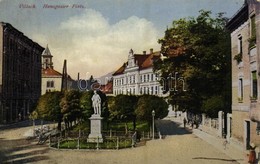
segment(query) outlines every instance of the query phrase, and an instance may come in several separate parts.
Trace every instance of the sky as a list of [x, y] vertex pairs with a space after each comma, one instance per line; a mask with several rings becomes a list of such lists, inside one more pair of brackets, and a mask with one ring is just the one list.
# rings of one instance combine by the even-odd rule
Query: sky
[[[196, 17], [201, 9], [212, 11], [213, 15], [220, 12], [226, 12], [225, 17], [231, 18], [242, 6], [245, 0], [0, 0], [0, 22], [6, 22], [11, 24], [25, 35], [44, 47], [48, 46], [53, 56], [54, 69], [62, 73], [63, 60], [67, 59], [67, 71], [75, 80], [79, 71], [81, 79], [87, 79], [91, 75], [98, 77], [117, 70], [127, 59], [129, 50], [133, 49], [135, 53], [141, 54], [144, 50], [148, 52], [152, 48], [156, 51], [160, 51], [160, 46], [157, 41], [164, 36], [164, 32], [166, 28], [171, 26], [173, 20], [177, 20], [181, 18]], [[46, 6], [69, 6], [65, 8], [47, 8]], [[27, 6], [32, 6], [32, 8], [27, 8]]]

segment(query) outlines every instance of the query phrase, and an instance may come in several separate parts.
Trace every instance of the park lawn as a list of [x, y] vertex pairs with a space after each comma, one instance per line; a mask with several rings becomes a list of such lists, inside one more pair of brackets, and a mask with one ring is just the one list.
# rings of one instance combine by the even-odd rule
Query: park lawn
[[[117, 144], [117, 138], [114, 137], [112, 138], [105, 139], [103, 143], [100, 143], [98, 144], [98, 148], [105, 149], [117, 149], [128, 148], [132, 146], [132, 141], [133, 140], [129, 139], [120, 138]], [[79, 143], [77, 139], [72, 140], [72, 139], [68, 140], [65, 140], [60, 143], [59, 148], [64, 149], [77, 149], [79, 145], [80, 150], [81, 149], [96, 149], [97, 147], [97, 143], [89, 143], [85, 140], [80, 140]], [[57, 144], [55, 147], [57, 148]]]
[[[103, 131], [107, 131], [111, 130], [116, 131], [125, 131], [126, 124], [129, 131], [134, 131], [133, 124], [131, 121], [125, 122], [113, 121], [115, 122], [110, 122], [108, 128], [107, 126], [103, 124]], [[142, 132], [146, 132], [150, 131], [150, 128], [148, 122], [144, 121], [137, 121], [136, 124], [136, 130]], [[78, 132], [79, 130], [84, 131], [90, 131], [90, 125], [89, 121], [84, 121], [86, 122], [82, 122], [82, 123], [75, 126], [72, 131], [74, 132]]]
[[[110, 123], [110, 129], [114, 130], [123, 131], [125, 130], [125, 127], [127, 124], [128, 130], [132, 130], [130, 131], [134, 130], [133, 124], [130, 120], [129, 122], [114, 122]], [[144, 121], [137, 121], [136, 124], [136, 130], [141, 131], [148, 131], [150, 130], [148, 122]]]

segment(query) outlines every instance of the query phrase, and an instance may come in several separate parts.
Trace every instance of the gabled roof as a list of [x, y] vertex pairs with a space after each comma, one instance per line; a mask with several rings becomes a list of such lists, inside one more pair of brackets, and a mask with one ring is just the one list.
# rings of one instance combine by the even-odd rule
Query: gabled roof
[[[159, 52], [154, 52], [150, 54], [134, 54], [135, 64], [136, 62], [139, 68], [139, 70], [146, 69], [152, 67], [153, 67], [153, 61], [159, 59], [160, 57], [160, 52], [158, 51]], [[126, 68], [127, 63], [128, 64], [127, 62], [125, 63], [116, 71], [115, 72], [113, 75], [113, 76], [123, 74]]]
[[146, 57], [146, 60], [142, 63], [141, 67], [138, 68], [140, 69], [144, 69], [148, 68], [153, 67], [153, 61], [159, 59], [160, 57], [160, 52], [156, 52], [154, 53], [149, 55], [147, 59]]
[[57, 76], [55, 77], [59, 76], [62, 77], [62, 74], [59, 72], [51, 68], [45, 68], [47, 69], [42, 69], [42, 77], [46, 77]]
[[147, 60], [147, 57], [148, 59], [150, 55], [136, 54], [134, 55], [135, 61], [136, 62], [137, 62], [139, 69], [141, 67], [143, 63]]
[[116, 72], [112, 74], [112, 76], [119, 75], [119, 74], [123, 74], [126, 66], [126, 63], [125, 63], [116, 71], [114, 71]]

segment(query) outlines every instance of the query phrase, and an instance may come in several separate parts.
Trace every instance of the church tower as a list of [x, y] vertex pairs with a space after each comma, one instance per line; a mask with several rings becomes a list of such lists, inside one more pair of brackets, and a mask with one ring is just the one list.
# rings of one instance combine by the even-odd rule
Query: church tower
[[48, 44], [47, 46], [43, 52], [42, 55], [42, 67], [43, 69], [52, 68], [53, 70], [53, 66], [52, 57], [54, 56], [52, 56], [50, 51], [48, 47]]

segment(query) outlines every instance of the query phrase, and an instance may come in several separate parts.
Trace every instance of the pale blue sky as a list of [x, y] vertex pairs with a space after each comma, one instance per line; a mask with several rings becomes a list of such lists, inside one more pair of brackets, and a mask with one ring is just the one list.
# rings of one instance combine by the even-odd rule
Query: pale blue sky
[[[157, 40], [162, 37], [167, 26], [170, 26], [173, 20], [191, 16], [197, 16], [200, 9], [210, 10], [215, 14], [219, 12], [225, 12], [227, 17], [231, 17], [243, 4], [245, 0], [0, 0], [0, 21], [11, 23], [16, 28], [32, 39], [40, 44], [44, 47], [48, 44], [54, 58], [55, 69], [61, 72], [62, 68], [63, 59], [68, 59], [68, 70], [74, 79], [79, 71], [83, 77], [87, 73], [95, 76], [99, 76], [115, 70], [126, 60], [130, 47], [137, 53], [141, 53], [144, 50], [148, 51], [151, 47], [156, 51], [160, 50], [160, 45], [157, 44]], [[71, 5], [66, 9], [44, 9], [43, 4], [54, 5]], [[34, 9], [27, 9], [18, 7], [21, 4], [33, 4], [37, 7]], [[71, 9], [72, 4], [78, 4], [86, 7], [82, 9]]]

